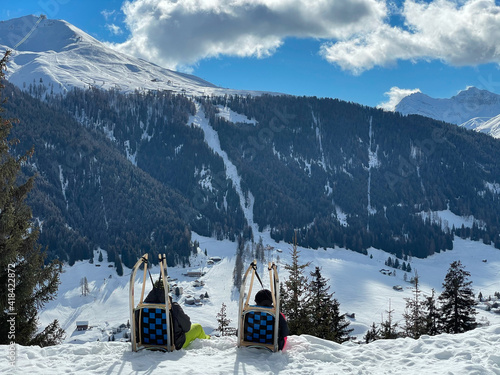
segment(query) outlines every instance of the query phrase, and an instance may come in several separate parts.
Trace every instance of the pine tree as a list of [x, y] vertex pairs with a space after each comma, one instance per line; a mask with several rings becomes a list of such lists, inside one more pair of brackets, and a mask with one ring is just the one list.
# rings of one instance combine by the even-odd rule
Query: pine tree
[[220, 332], [221, 336], [227, 336], [234, 335], [235, 333], [235, 328], [230, 327], [231, 320], [227, 318], [226, 310], [226, 306], [223, 302], [222, 305], [220, 312], [217, 315], [218, 328], [216, 329]]
[[379, 329], [373, 321], [372, 325], [365, 335], [364, 338], [364, 339], [367, 344], [369, 343], [377, 340], [380, 339], [380, 331]]
[[420, 297], [421, 291], [419, 288], [419, 278], [417, 273], [415, 273], [414, 283], [414, 287], [413, 289], [414, 295], [412, 299], [406, 299], [406, 309], [403, 315], [405, 321], [404, 334], [405, 336], [417, 339], [423, 334], [425, 333], [426, 323], [426, 318], [424, 314], [424, 303]]
[[244, 241], [240, 238], [239, 238], [236, 256], [235, 264], [233, 272], [233, 286], [239, 291], [241, 287], [242, 282], [242, 278], [244, 270], [243, 261], [244, 263]]
[[52, 346], [60, 344], [64, 338], [65, 334], [64, 330], [60, 327], [57, 319], [51, 323], [40, 333], [34, 336], [34, 337], [29, 343], [29, 345], [36, 345], [41, 347]]
[[471, 286], [472, 282], [468, 280], [470, 273], [466, 271], [460, 261], [455, 261], [451, 264], [443, 284], [443, 291], [438, 299], [441, 303], [440, 310], [441, 316], [440, 323], [442, 331], [448, 333], [459, 333], [471, 330], [476, 327], [476, 323], [475, 316], [478, 312], [474, 309], [476, 304]]
[[123, 265], [121, 259], [119, 255], [116, 255], [115, 259], [115, 263], [116, 271], [118, 276], [123, 276]]
[[259, 237], [259, 241], [256, 246], [255, 253], [255, 259], [256, 259], [262, 263], [265, 263], [265, 257], [263, 241], [262, 237]]
[[102, 251], [99, 251], [99, 255], [98, 260], [99, 262], [103, 262], [103, 258]]
[[398, 269], [400, 265], [399, 259], [397, 258], [395, 258], [395, 260], [393, 264], [393, 268], [394, 268]]
[[424, 307], [425, 313], [424, 311], [425, 321], [425, 329], [423, 334], [426, 334], [432, 336], [436, 335], [440, 333], [439, 328], [439, 317], [440, 317], [438, 309], [436, 303], [435, 292], [433, 288], [431, 296], [427, 297], [424, 302]]
[[330, 302], [333, 296], [333, 294], [327, 292], [330, 288], [327, 284], [327, 280], [321, 275], [321, 271], [319, 267], [316, 267], [314, 272], [310, 273], [311, 277], [313, 278], [309, 286], [310, 297], [308, 301], [306, 301], [307, 305], [307, 311], [309, 327], [304, 327], [308, 334], [325, 339], [329, 339], [330, 335], [330, 324], [331, 306]]
[[350, 323], [345, 314], [340, 314], [340, 304], [337, 299], [333, 299], [332, 303], [331, 322], [331, 329], [332, 333], [331, 340], [338, 343], [342, 343], [347, 341], [351, 339], [350, 333], [354, 330], [349, 327]]
[[308, 326], [303, 327], [306, 332], [317, 337], [341, 343], [349, 340], [352, 329], [347, 329], [350, 323], [346, 318], [345, 314], [340, 314], [340, 303], [333, 297], [333, 293], [327, 293], [331, 286], [328, 286], [328, 280], [321, 275], [321, 269], [317, 266], [314, 272], [311, 272], [312, 280], [309, 287], [310, 298], [307, 302]]
[[[43, 346], [52, 345], [61, 341], [65, 333], [60, 327], [56, 319], [41, 332], [37, 334], [38, 326], [37, 310], [55, 297], [59, 283], [59, 264], [55, 262], [44, 265], [45, 255], [41, 250], [41, 246], [37, 243], [39, 232], [32, 222], [32, 216], [31, 209], [26, 205], [25, 200], [34, 183], [34, 176], [30, 177], [25, 181], [21, 181], [21, 168], [33, 152], [32, 150], [17, 158], [11, 155], [11, 146], [17, 142], [8, 138], [13, 125], [16, 120], [5, 119], [0, 116], [0, 280], [4, 287], [0, 288], [0, 344], [6, 344], [12, 342], [23, 345], [38, 345]], [[0, 93], [5, 86], [2, 83], [9, 54], [8, 50], [0, 61]], [[0, 114], [5, 111], [0, 105]]]
[[82, 295], [85, 296], [87, 296], [90, 292], [88, 284], [88, 281], [86, 277], [82, 278], [80, 283]]
[[287, 316], [287, 320], [290, 332], [293, 335], [299, 335], [303, 333], [310, 333], [303, 328], [308, 327], [307, 313], [304, 307], [304, 301], [307, 300], [307, 279], [304, 275], [304, 269], [309, 266], [309, 263], [304, 264], [300, 264], [299, 261], [300, 252], [297, 248], [296, 241], [291, 252], [292, 264], [286, 264], [285, 268], [289, 273], [289, 277], [285, 282], [280, 284], [280, 293], [281, 311]]
[[398, 337], [397, 327], [397, 323], [393, 323], [392, 315], [395, 311], [391, 309], [391, 305], [389, 302], [389, 310], [386, 311], [388, 315], [388, 316], [387, 320], [386, 320], [381, 323], [381, 327], [379, 331], [379, 337], [382, 339], [394, 339]]

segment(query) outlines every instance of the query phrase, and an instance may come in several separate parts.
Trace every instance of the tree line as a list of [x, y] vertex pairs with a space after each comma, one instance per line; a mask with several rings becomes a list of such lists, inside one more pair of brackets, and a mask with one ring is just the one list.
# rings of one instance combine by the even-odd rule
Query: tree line
[[452, 262], [443, 282], [443, 292], [437, 297], [433, 289], [430, 296], [423, 297], [419, 285], [419, 278], [416, 274], [413, 280], [413, 297], [406, 299], [406, 306], [403, 316], [402, 326], [393, 320], [392, 316], [394, 312], [390, 307], [387, 313], [387, 319], [379, 324], [373, 323], [364, 337], [366, 343], [381, 339], [392, 339], [400, 337], [408, 337], [416, 339], [423, 335], [433, 336], [443, 333], [462, 333], [473, 329], [477, 327], [475, 316], [477, 314], [475, 297], [471, 287], [470, 274], [459, 261]]
[[[453, 261], [444, 279], [442, 293], [437, 297], [433, 289], [430, 296], [423, 297], [417, 273], [412, 280], [413, 286], [412, 298], [407, 298], [402, 324], [394, 321], [394, 311], [389, 307], [386, 319], [378, 324], [373, 323], [363, 338], [366, 343], [381, 339], [393, 339], [401, 337], [408, 337], [416, 339], [423, 335], [435, 335], [443, 333], [460, 333], [475, 329], [478, 325], [475, 318], [476, 313], [476, 303], [471, 286], [470, 274], [459, 261]], [[285, 268], [289, 273], [288, 277], [280, 287], [281, 310], [286, 316], [291, 334], [299, 335], [306, 334], [341, 343], [353, 339], [349, 334], [353, 331], [349, 327], [350, 322], [346, 314], [340, 313], [340, 304], [329, 290], [328, 280], [321, 275], [321, 268], [316, 266], [314, 271], [310, 272], [311, 280], [306, 277], [305, 270], [311, 264], [299, 262], [300, 252], [295, 245], [291, 252], [292, 264], [286, 264]]]

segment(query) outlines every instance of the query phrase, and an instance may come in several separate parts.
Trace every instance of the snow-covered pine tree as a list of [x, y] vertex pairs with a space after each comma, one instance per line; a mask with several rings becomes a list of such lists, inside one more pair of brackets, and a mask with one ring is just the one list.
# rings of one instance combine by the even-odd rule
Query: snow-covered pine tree
[[468, 331], [473, 329], [477, 326], [475, 316], [477, 313], [475, 307], [476, 303], [474, 298], [474, 294], [471, 287], [472, 281], [469, 281], [470, 273], [466, 271], [460, 261], [454, 261], [450, 266], [443, 283], [443, 291], [438, 299], [441, 304], [439, 309], [440, 313], [440, 326], [442, 331], [448, 333], [459, 333]]
[[218, 330], [223, 337], [225, 334], [226, 328], [228, 327], [230, 323], [230, 319], [227, 318], [226, 311], [226, 307], [225, 303], [222, 303], [221, 309], [219, 313], [217, 314]]
[[[0, 117], [0, 279], [5, 281], [0, 291], [0, 344], [7, 344], [13, 342], [23, 345], [36, 345], [45, 346], [57, 344], [63, 339], [64, 332], [60, 327], [56, 319], [39, 333], [37, 310], [55, 297], [59, 283], [59, 264], [55, 262], [44, 264], [45, 256], [38, 242], [39, 231], [35, 228], [32, 222], [32, 212], [25, 202], [26, 197], [33, 186], [34, 180], [33, 176], [24, 181], [20, 178], [22, 165], [28, 160], [33, 150], [14, 158], [11, 153], [11, 146], [16, 144], [16, 140], [8, 139], [15, 120]], [[0, 61], [0, 93], [4, 87], [2, 83], [8, 58], [10, 52], [8, 50]], [[14, 322], [14, 330], [10, 331], [10, 322]], [[0, 101], [0, 114], [4, 111]]]
[[236, 329], [228, 325], [231, 323], [231, 320], [227, 318], [226, 310], [226, 306], [223, 302], [222, 305], [220, 312], [217, 315], [218, 328], [217, 329], [220, 333], [221, 336], [227, 336], [234, 335], [236, 331]]

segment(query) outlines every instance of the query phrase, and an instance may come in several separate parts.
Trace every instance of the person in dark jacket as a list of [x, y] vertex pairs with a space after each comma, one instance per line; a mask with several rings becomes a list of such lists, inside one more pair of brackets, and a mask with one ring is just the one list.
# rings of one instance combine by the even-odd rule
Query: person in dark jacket
[[210, 339], [210, 335], [207, 335], [204, 331], [201, 325], [196, 323], [192, 324], [189, 317], [183, 310], [179, 304], [175, 302], [172, 302], [172, 298], [169, 296], [170, 302], [173, 327], [174, 335], [174, 341], [176, 349], [186, 348], [191, 342], [198, 338], [201, 339]]
[[[288, 334], [289, 336], [289, 330], [287, 322], [285, 316], [280, 312], [278, 323], [278, 349], [281, 350], [285, 347]], [[270, 290], [266, 289], [262, 289], [256, 294], [254, 299], [256, 304], [263, 307], [273, 307], [272, 294]]]
[[[169, 296], [171, 311], [174, 339], [174, 343], [176, 350], [187, 347], [191, 342], [198, 338], [201, 339], [210, 339], [210, 335], [207, 335], [200, 324], [192, 324], [189, 317], [178, 303], [172, 301], [172, 298]], [[165, 304], [165, 295], [162, 282], [156, 282], [153, 288], [144, 301], [144, 303], [154, 303]]]

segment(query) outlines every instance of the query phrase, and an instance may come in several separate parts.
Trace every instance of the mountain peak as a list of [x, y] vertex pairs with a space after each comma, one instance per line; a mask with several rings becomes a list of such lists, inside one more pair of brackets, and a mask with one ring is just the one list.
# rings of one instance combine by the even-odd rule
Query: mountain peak
[[0, 22], [0, 44], [19, 52], [23, 51], [38, 52], [52, 51], [58, 53], [75, 46], [78, 42], [85, 42], [93, 44], [101, 43], [95, 39], [76, 27], [63, 20], [59, 20], [47, 19], [44, 15], [39, 16], [30, 15], [6, 21]]
[[498, 103], [500, 103], [500, 95], [493, 93], [483, 89], [479, 89], [475, 87], [471, 86], [466, 89], [459, 92], [456, 96], [452, 97], [452, 99], [459, 100], [463, 102], [474, 102], [475, 104]]
[[73, 87], [87, 88], [94, 87], [105, 89], [117, 89], [123, 92], [132, 92], [136, 90], [166, 90], [178, 93], [197, 95], [223, 94], [259, 95], [263, 92], [225, 89], [220, 88], [198, 77], [173, 71], [135, 57], [121, 53], [102, 43], [73, 25], [63, 20], [48, 19], [44, 16], [30, 15], [0, 22], [0, 50], [13, 49], [6, 75], [8, 80], [22, 89], [29, 89], [30, 85], [43, 83], [45, 89], [57, 93], [65, 93]]
[[471, 94], [481, 92], [487, 92], [486, 90], [482, 90], [474, 86], [468, 86], [465, 90], [461, 90], [459, 93], [459, 95], [462, 94]]
[[415, 93], [404, 98], [400, 102], [396, 107], [396, 111], [406, 114], [417, 114], [443, 121], [463, 126], [470, 129], [475, 129], [481, 125], [481, 131], [485, 132], [483, 124], [492, 118], [500, 114], [500, 95], [481, 89], [470, 86], [450, 98], [433, 98], [422, 93]]

